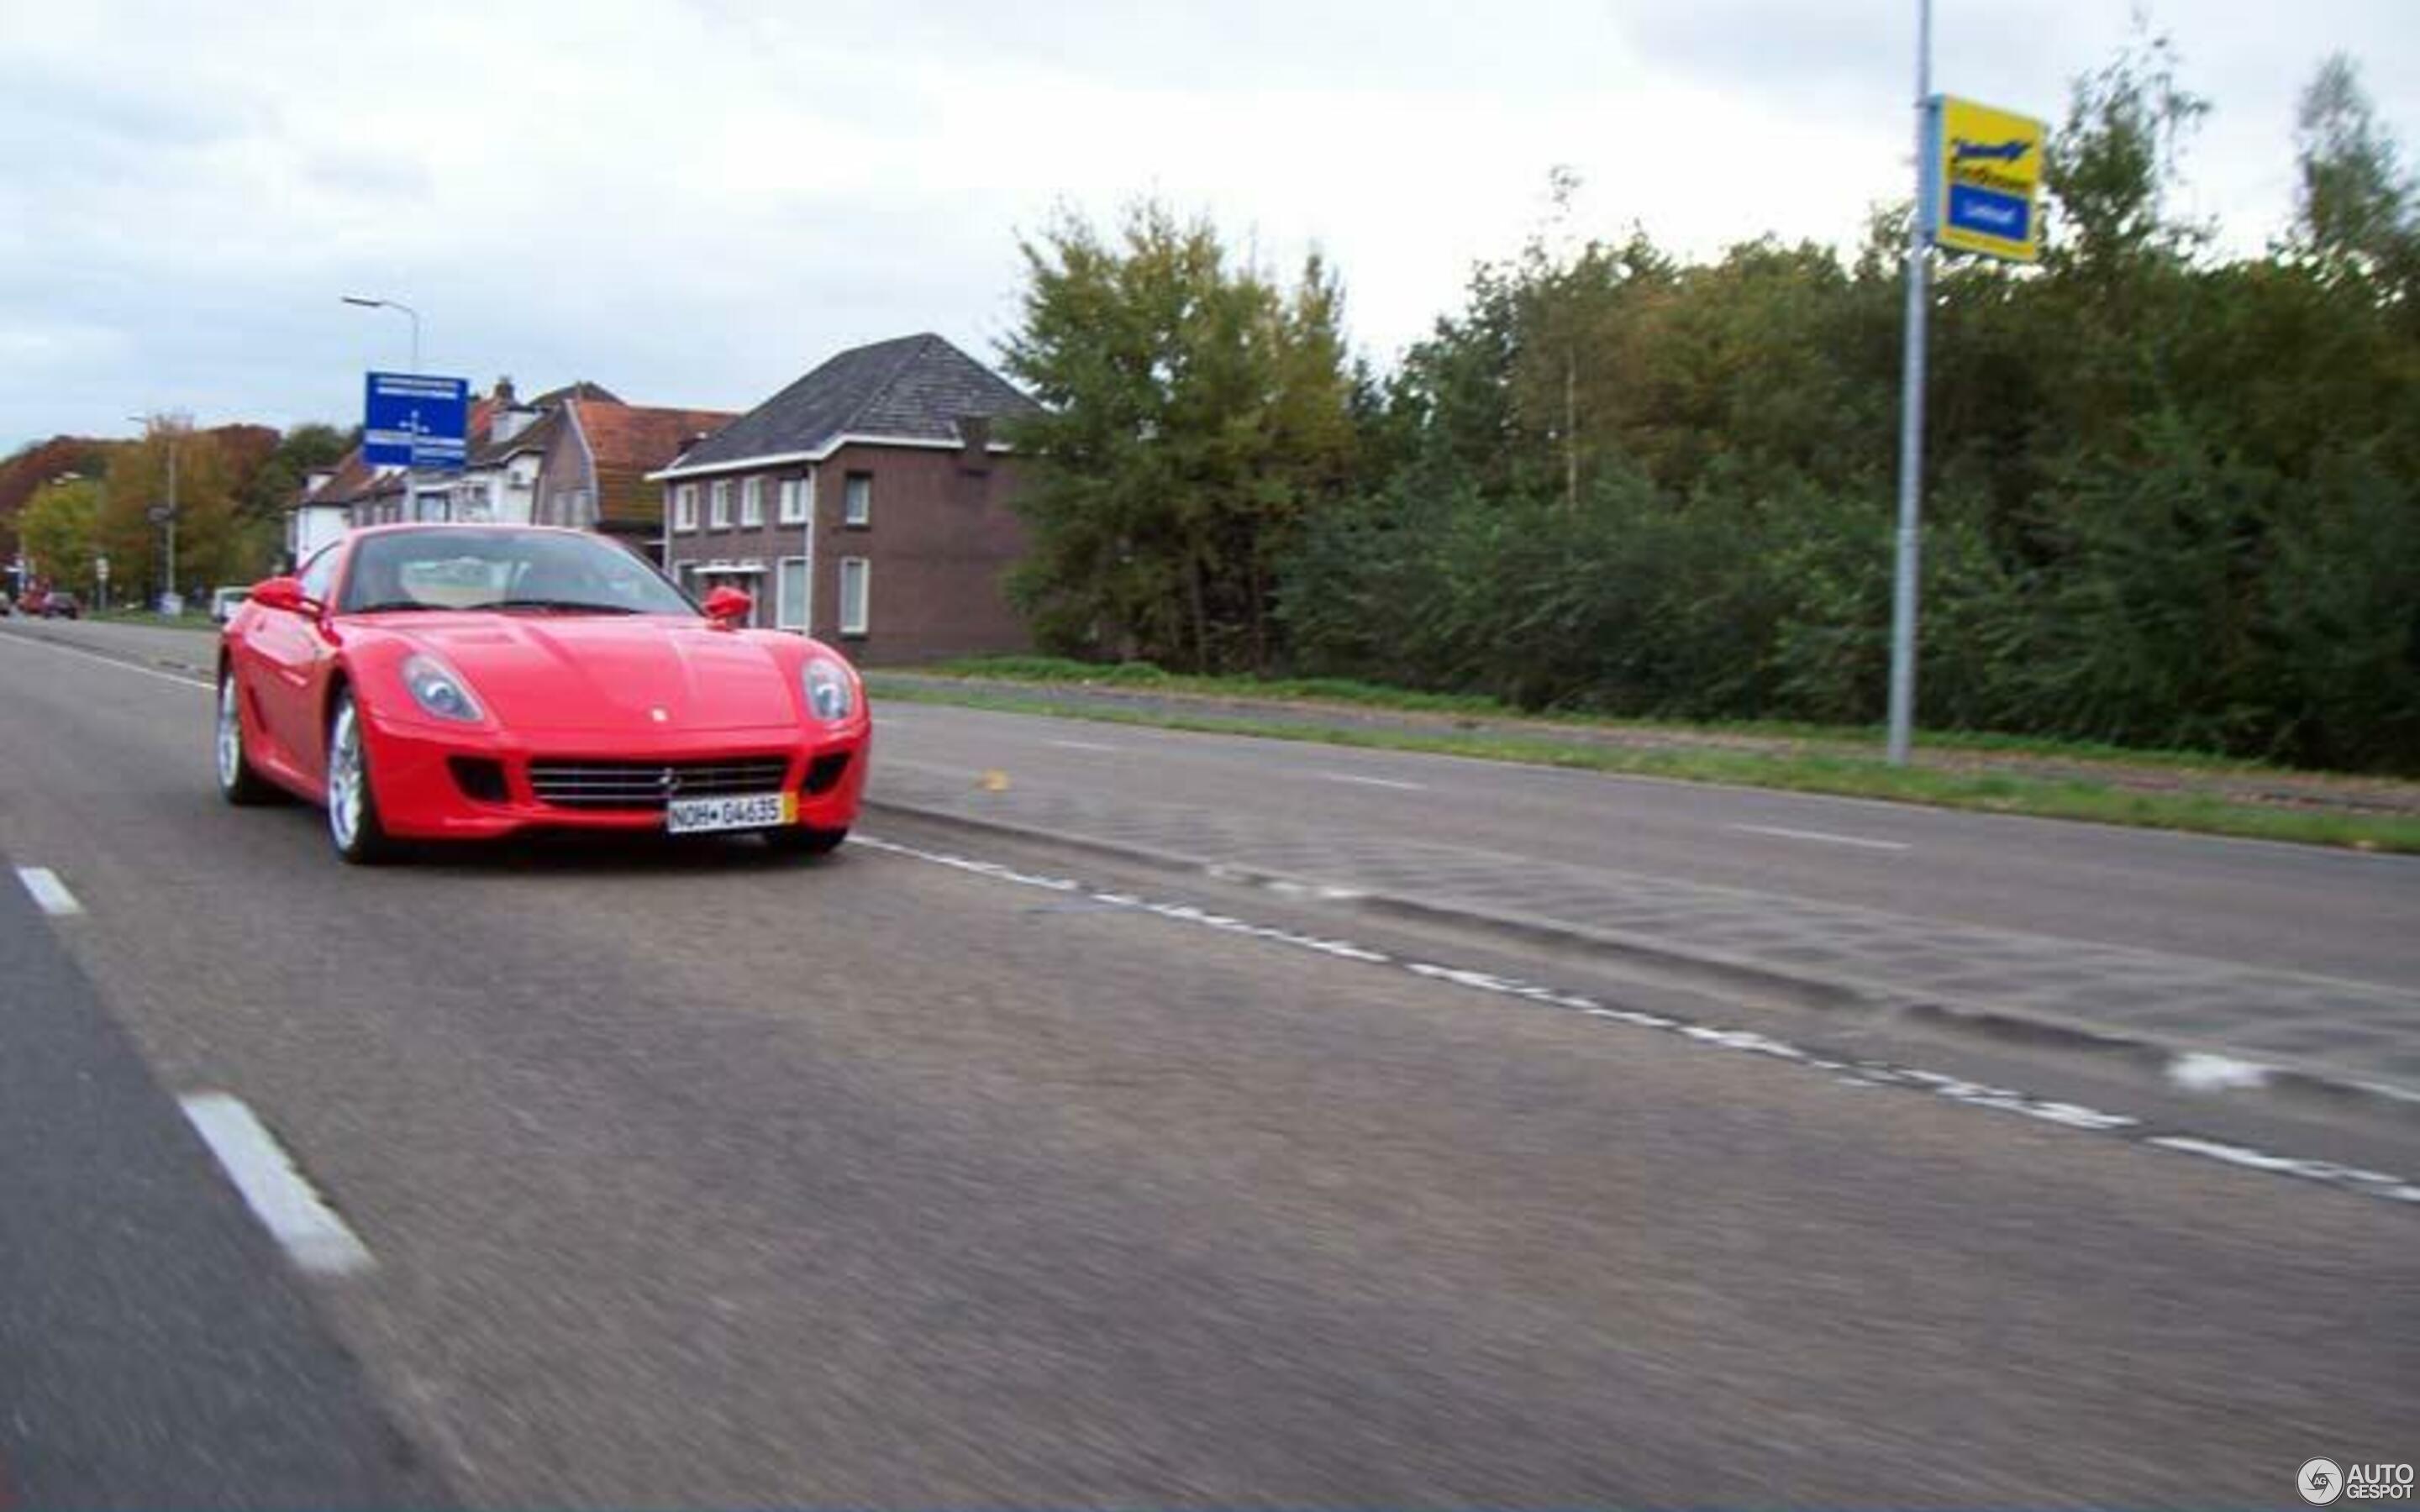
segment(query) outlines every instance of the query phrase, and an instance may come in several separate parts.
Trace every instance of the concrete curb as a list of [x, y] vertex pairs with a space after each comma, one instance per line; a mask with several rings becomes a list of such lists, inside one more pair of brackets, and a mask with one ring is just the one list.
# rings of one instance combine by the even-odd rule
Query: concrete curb
[[2154, 1039], [2036, 1011], [2016, 1011], [1986, 1003], [1944, 1001], [1869, 981], [1789, 973], [1723, 951], [1678, 949], [1661, 940], [1384, 892], [1345, 889], [1310, 878], [1229, 863], [897, 800], [867, 796], [865, 809], [935, 822], [1180, 875], [1240, 883], [1294, 897], [1315, 899], [1401, 921], [1475, 929], [1523, 943], [1576, 950], [1654, 974], [1677, 986], [1718, 989], [1822, 1012], [1862, 1012], [2003, 1044], [2104, 1057], [2164, 1078], [2193, 1057], [2226, 1057], [2257, 1069], [2257, 1079], [2236, 1088], [2339, 1110], [2420, 1120], [2420, 1089], [2371, 1081], [2331, 1068], [2282, 1061], [2207, 1041]]

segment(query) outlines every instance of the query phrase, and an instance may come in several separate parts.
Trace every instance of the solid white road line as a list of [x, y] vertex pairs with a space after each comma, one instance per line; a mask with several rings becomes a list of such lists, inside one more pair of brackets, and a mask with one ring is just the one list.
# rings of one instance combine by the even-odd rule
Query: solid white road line
[[1903, 851], [1911, 848], [1907, 843], [1873, 840], [1856, 837], [1776, 826], [1733, 824], [1726, 826], [1731, 830], [1781, 838], [1885, 851]]
[[37, 867], [20, 867], [15, 870], [20, 881], [37, 903], [47, 914], [54, 917], [74, 916], [83, 912], [82, 904], [50, 869]]
[[1319, 772], [1312, 775], [1326, 780], [1382, 788], [1392, 790], [1415, 792], [1425, 791], [1425, 786], [1421, 783], [1342, 773]]
[[1672, 1034], [1707, 1048], [1755, 1055], [1834, 1077], [1852, 1087], [1905, 1088], [1978, 1108], [2012, 1113], [2070, 1130], [2216, 1161], [2249, 1169], [2304, 1180], [2391, 1201], [2420, 1206], [2420, 1181], [2322, 1160], [2291, 1157], [2179, 1133], [2164, 1134], [2146, 1119], [1886, 1061], [1833, 1059], [1759, 1032], [1607, 1006], [1583, 995], [1492, 973], [1402, 958], [1345, 940], [1304, 934], [1174, 902], [1157, 902], [1128, 893], [1096, 890], [1078, 879], [1026, 873], [996, 862], [927, 850], [861, 834], [850, 842], [870, 852], [904, 856], [1014, 885], [1086, 897], [1094, 902], [1210, 930], [1410, 973], [1417, 977], [1558, 1010], [1575, 1011], [1595, 1021]]
[[179, 1098], [181, 1108], [255, 1214], [300, 1268], [314, 1274], [342, 1274], [367, 1269], [375, 1262], [367, 1249], [299, 1172], [283, 1148], [240, 1100], [224, 1093], [204, 1092]]
[[214, 690], [215, 684], [204, 678], [168, 672], [50, 640], [23, 636], [6, 637], [8, 643], [32, 646], [182, 686]]

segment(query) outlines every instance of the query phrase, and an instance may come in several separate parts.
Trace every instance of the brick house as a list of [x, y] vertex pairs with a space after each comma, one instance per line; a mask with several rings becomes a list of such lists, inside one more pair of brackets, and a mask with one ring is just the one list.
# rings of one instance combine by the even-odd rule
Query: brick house
[[545, 448], [538, 471], [535, 522], [592, 530], [621, 538], [658, 563], [664, 563], [662, 495], [648, 474], [675, 461], [683, 453], [739, 417], [728, 411], [632, 406], [599, 392], [569, 393], [551, 409], [535, 431], [543, 428]]
[[1033, 409], [1033, 401], [939, 336], [926, 332], [839, 353], [650, 476], [660, 484], [665, 567], [695, 594], [727, 583], [746, 588], [756, 599], [755, 624], [813, 632], [861, 662], [904, 662], [952, 655], [1028, 649], [1028, 633], [1001, 594], [1001, 578], [1023, 551], [1023, 527], [1010, 508], [1016, 470], [996, 432], [998, 421]]

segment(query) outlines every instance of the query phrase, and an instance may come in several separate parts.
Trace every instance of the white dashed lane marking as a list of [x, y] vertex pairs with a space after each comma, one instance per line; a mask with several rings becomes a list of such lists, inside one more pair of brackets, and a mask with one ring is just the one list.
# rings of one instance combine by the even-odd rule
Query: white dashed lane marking
[[1733, 831], [1843, 846], [1886, 851], [1903, 851], [1912, 848], [1906, 843], [1777, 826], [1735, 824], [1725, 826]]
[[1314, 775], [1326, 780], [1401, 791], [1415, 792], [1425, 791], [1424, 785], [1415, 782], [1341, 773], [1321, 772]]
[[302, 1176], [281, 1145], [240, 1099], [220, 1092], [202, 1092], [179, 1098], [181, 1109], [256, 1217], [302, 1270], [314, 1274], [343, 1274], [368, 1269], [374, 1262], [367, 1248]]
[[51, 917], [67, 917], [81, 914], [84, 907], [71, 892], [49, 868], [20, 867], [15, 870], [21, 882], [37, 904]]
[[1600, 1023], [1673, 1035], [1705, 1048], [1754, 1055], [1836, 1078], [1854, 1088], [1900, 1088], [1982, 1109], [2009, 1113], [2064, 1129], [2272, 1175], [2306, 1180], [2405, 1205], [2420, 1206], [2420, 1183], [2398, 1176], [2329, 1161], [2283, 1155], [2154, 1125], [2139, 1118], [1877, 1059], [1831, 1058], [1756, 1031], [1612, 1007], [1579, 995], [1492, 973], [1402, 958], [1351, 942], [1252, 922], [1193, 905], [1093, 888], [1081, 881], [1024, 872], [999, 863], [922, 849], [859, 834], [851, 845], [1227, 933], [1405, 972], [1419, 978], [1585, 1016]]
[[1046, 743], [1054, 748], [1099, 753], [1116, 753], [1122, 749], [1117, 746], [1100, 743], [1067, 739], [1050, 739]]

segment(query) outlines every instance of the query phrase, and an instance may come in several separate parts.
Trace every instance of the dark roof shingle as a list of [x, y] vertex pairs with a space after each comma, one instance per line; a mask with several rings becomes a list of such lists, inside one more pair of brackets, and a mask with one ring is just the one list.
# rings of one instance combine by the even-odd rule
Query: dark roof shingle
[[966, 416], [998, 417], [1033, 410], [1035, 403], [997, 375], [939, 335], [923, 332], [840, 352], [689, 452], [677, 463], [683, 471], [735, 464], [757, 457], [817, 453], [844, 434], [891, 440], [957, 442], [957, 421]]

